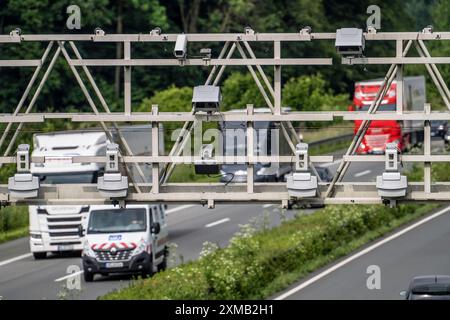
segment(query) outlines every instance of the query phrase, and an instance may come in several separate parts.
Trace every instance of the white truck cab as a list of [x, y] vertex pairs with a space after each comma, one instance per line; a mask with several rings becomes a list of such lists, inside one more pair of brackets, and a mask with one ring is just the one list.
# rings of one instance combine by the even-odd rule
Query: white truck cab
[[84, 236], [84, 243], [82, 258], [85, 282], [90, 282], [94, 280], [95, 274], [107, 275], [111, 273], [128, 273], [146, 276], [166, 268], [168, 235], [167, 226], [165, 218], [165, 209], [163, 205], [128, 205], [124, 208], [114, 207], [109, 205], [91, 206], [86, 230], [80, 229], [80, 236]]
[[[107, 141], [105, 133], [89, 131], [58, 132], [34, 135], [32, 157], [45, 157], [45, 163], [31, 163], [31, 170], [32, 174], [39, 177], [41, 185], [95, 183], [99, 174], [103, 169], [101, 165], [94, 163], [72, 163], [72, 157], [77, 156], [95, 156], [104, 155]], [[30, 249], [36, 259], [44, 259], [50, 251], [54, 253], [72, 251], [81, 251], [83, 247], [82, 238], [79, 237], [78, 230], [79, 225], [86, 225], [89, 205], [71, 205], [29, 206], [29, 213]]]

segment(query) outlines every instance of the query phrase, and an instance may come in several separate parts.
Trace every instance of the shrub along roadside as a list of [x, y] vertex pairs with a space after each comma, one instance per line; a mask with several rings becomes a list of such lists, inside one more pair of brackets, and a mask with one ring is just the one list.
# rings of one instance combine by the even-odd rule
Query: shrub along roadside
[[230, 241], [230, 245], [222, 250], [211, 244], [206, 245], [199, 260], [182, 265], [155, 275], [152, 279], [134, 281], [131, 286], [106, 295], [101, 299], [242, 299], [265, 298], [275, 293], [307, 273], [351, 251], [402, 224], [418, 217], [436, 207], [435, 205], [402, 205], [394, 209], [382, 206], [341, 205], [327, 207], [310, 215], [301, 215], [273, 229], [256, 231], [255, 227], [247, 225]]
[[16, 207], [9, 207], [1, 208], [0, 213], [0, 243], [1, 243], [25, 236], [28, 234], [28, 224], [29, 226], [28, 217], [28, 207], [24, 206], [18, 206]]

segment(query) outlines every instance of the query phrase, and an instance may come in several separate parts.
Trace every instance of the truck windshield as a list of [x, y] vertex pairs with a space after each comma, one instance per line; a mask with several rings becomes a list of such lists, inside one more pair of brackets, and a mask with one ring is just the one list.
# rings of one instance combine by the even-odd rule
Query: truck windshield
[[[380, 104], [377, 110], [378, 111], [396, 111], [396, 105], [394, 104]], [[362, 111], [367, 112], [369, 109], [370, 105], [365, 105], [358, 108], [357, 111]]]
[[79, 173], [73, 172], [75, 173], [69, 173], [55, 174], [51, 173], [47, 174], [38, 174], [41, 184], [74, 184], [93, 183], [97, 183], [97, 172], [77, 172]]
[[130, 208], [125, 209], [115, 209], [95, 210], [91, 211], [87, 232], [89, 234], [111, 233], [128, 232], [141, 232], [146, 230], [147, 223], [146, 220], [146, 209]]

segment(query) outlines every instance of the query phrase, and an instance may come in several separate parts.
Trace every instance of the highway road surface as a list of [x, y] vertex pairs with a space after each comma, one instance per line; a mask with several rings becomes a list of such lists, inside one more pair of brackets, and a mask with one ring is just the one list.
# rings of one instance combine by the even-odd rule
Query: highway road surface
[[[273, 298], [280, 299], [293, 299], [297, 300], [314, 299], [349, 299], [353, 300], [363, 299], [367, 300], [386, 299], [405, 299], [400, 295], [401, 291], [406, 290], [413, 277], [423, 275], [450, 275], [450, 253], [448, 245], [450, 241], [450, 206], [440, 209], [434, 214], [409, 225], [322, 269], [317, 271]], [[367, 279], [373, 275], [373, 269], [369, 266], [376, 266], [379, 271], [379, 288], [373, 287], [374, 281], [369, 281], [370, 290], [367, 285]]]
[[[222, 246], [227, 245], [228, 241], [239, 229], [239, 225], [248, 223], [252, 218], [260, 216], [265, 212], [269, 214], [271, 227], [279, 224], [281, 220], [279, 207], [273, 205], [250, 204], [246, 205], [219, 205], [213, 210], [209, 210], [198, 205], [189, 205], [169, 207], [167, 220], [169, 228], [171, 242], [178, 244], [177, 254], [182, 262], [197, 258], [205, 241], [215, 242]], [[76, 256], [52, 256], [45, 260], [35, 261], [29, 252], [28, 239], [23, 238], [0, 245], [0, 298], [5, 299], [57, 299], [65, 292], [64, 287], [68, 279], [67, 268], [72, 265], [81, 266], [81, 259]], [[129, 285], [131, 278], [127, 276], [111, 276], [107, 277], [97, 277], [94, 283], [81, 283], [81, 291], [72, 291], [68, 298], [79, 299], [94, 299], [115, 289]], [[352, 277], [348, 273], [343, 283], [340, 277], [335, 277], [335, 282], [325, 283], [325, 291], [318, 289], [314, 291], [301, 291], [305, 296], [291, 295], [292, 298], [320, 297], [319, 293], [322, 292], [324, 298], [340, 294], [344, 297], [358, 297], [361, 291], [349, 292], [342, 289], [345, 283]], [[383, 164], [363, 163], [355, 163], [350, 166], [344, 181], [361, 181], [374, 180], [376, 176], [383, 172]], [[450, 235], [450, 231], [446, 238], [439, 238], [438, 229], [428, 234], [430, 243], [434, 241], [444, 246]], [[385, 267], [387, 272], [389, 259], [396, 259], [400, 256], [396, 252], [384, 255], [385, 259], [377, 262]], [[338, 160], [333, 163], [327, 165], [333, 173], [339, 164]], [[340, 290], [330, 290], [336, 281], [341, 284]], [[296, 211], [287, 211], [287, 218], [293, 217]], [[361, 277], [360, 270], [356, 268], [354, 276]], [[301, 212], [310, 212], [313, 210], [306, 210]], [[439, 224], [444, 228], [447, 224]], [[402, 286], [408, 284], [401, 281]], [[417, 248], [418, 256], [421, 251]], [[402, 269], [395, 272], [401, 273]]]

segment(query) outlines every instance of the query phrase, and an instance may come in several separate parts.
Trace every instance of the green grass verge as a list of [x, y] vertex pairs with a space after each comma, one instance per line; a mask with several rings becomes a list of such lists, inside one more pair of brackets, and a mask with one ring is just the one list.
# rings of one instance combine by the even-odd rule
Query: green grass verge
[[329, 143], [325, 143], [317, 146], [312, 146], [310, 149], [310, 155], [314, 156], [319, 155], [329, 154], [338, 151], [347, 149], [349, 147], [351, 140], [344, 140], [342, 141]]
[[435, 205], [402, 205], [393, 209], [382, 206], [341, 205], [327, 207], [310, 215], [300, 215], [276, 228], [268, 230], [263, 228], [258, 231], [254, 225], [247, 225], [232, 239], [228, 247], [221, 249], [210, 243], [205, 244], [200, 259], [157, 274], [152, 279], [134, 281], [130, 286], [106, 295], [101, 299], [252, 299], [265, 298], [279, 291], [308, 273], [356, 249], [374, 239], [409, 221], [416, 219], [437, 206]]
[[180, 164], [175, 167], [171, 176], [170, 177], [169, 182], [174, 183], [179, 182], [177, 183], [194, 182], [219, 182], [220, 178], [218, 175], [212, 176], [203, 175], [199, 175], [195, 174], [194, 165]]
[[0, 209], [0, 243], [16, 239], [22, 237], [26, 236], [28, 233], [29, 218], [28, 213], [28, 207], [24, 206], [19, 206], [15, 207], [6, 207]]
[[4, 232], [0, 233], [0, 244], [6, 242], [20, 238], [28, 236], [29, 230], [28, 226], [27, 226], [9, 231]]

